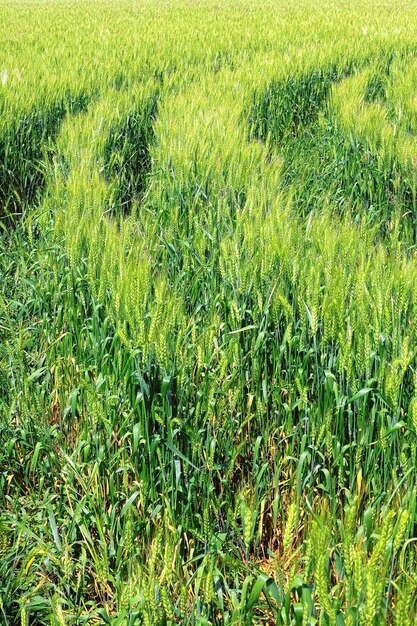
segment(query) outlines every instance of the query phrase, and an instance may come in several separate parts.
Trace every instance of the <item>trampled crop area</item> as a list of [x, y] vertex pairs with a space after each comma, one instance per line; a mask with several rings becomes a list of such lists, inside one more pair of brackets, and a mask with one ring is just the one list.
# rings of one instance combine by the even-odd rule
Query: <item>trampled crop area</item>
[[5, 626], [143, 625], [411, 626], [417, 624], [417, 2], [299, 0], [0, 0], [0, 623]]

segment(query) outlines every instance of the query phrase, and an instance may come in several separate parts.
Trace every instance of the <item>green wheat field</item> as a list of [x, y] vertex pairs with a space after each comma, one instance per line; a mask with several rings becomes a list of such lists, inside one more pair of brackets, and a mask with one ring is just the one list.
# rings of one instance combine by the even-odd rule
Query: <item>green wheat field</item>
[[174, 625], [261, 626], [413, 626], [417, 618], [417, 0], [0, 0], [0, 626], [170, 626]]

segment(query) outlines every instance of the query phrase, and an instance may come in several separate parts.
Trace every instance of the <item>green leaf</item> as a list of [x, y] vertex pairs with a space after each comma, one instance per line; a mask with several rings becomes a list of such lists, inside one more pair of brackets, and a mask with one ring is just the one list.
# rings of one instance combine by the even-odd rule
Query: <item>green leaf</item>
[[269, 579], [271, 578], [264, 574], [260, 574], [252, 587], [246, 607], [247, 607], [247, 610], [251, 610], [254, 607], [258, 600], [260, 595]]

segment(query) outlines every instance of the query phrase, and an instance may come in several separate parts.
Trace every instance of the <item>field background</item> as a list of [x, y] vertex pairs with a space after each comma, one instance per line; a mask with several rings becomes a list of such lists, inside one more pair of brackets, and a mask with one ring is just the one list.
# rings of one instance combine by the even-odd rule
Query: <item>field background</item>
[[109, 624], [116, 626], [202, 625], [405, 626], [417, 625], [416, 480], [417, 446], [417, 168], [417, 2], [412, 1], [154, 0], [0, 0], [0, 622], [3, 626]]

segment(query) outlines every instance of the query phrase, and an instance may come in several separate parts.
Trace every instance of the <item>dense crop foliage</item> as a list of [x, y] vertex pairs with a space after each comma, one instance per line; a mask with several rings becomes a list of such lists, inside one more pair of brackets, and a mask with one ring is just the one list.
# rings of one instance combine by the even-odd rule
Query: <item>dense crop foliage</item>
[[417, 80], [417, 2], [399, 5], [380, 1], [192, 0], [0, 0], [0, 622], [6, 626], [106, 624], [121, 625], [222, 624], [226, 625], [361, 626], [417, 624], [417, 255]]

